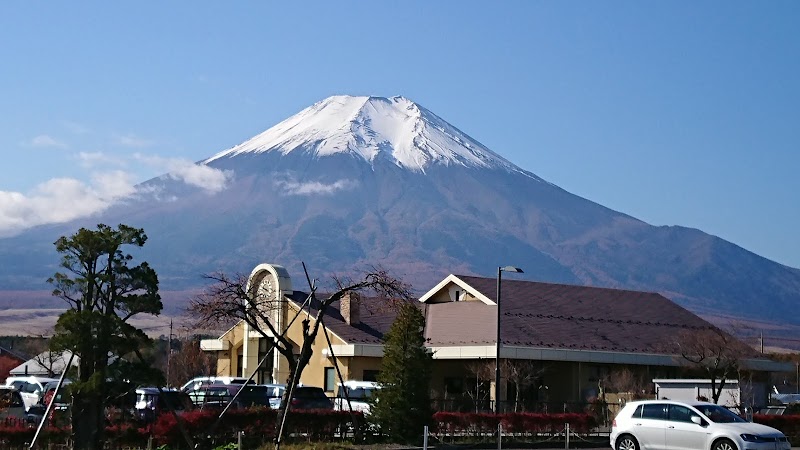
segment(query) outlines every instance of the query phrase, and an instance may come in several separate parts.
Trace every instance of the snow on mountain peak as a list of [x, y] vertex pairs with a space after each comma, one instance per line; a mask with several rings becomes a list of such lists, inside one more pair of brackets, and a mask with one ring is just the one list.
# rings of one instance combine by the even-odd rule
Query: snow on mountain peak
[[371, 163], [378, 157], [389, 157], [399, 166], [416, 171], [424, 171], [427, 166], [436, 163], [447, 165], [451, 164], [487, 168], [501, 168], [516, 172], [525, 172], [423, 107], [401, 96], [391, 98], [341, 95], [327, 98], [301, 111], [249, 140], [213, 156], [203, 163], [208, 163], [217, 159], [248, 153], [279, 151], [285, 154], [300, 148], [313, 150], [318, 157], [347, 152], [359, 155]]

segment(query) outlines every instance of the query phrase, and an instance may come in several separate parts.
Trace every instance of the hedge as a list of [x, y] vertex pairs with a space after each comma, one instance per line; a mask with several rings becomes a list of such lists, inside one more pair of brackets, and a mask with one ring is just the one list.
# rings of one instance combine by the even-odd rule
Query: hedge
[[[217, 426], [213, 428], [219, 414], [218, 410], [197, 410], [184, 413], [179, 416], [182, 428], [196, 442], [203, 441], [214, 444], [226, 444], [234, 441], [237, 433], [241, 431], [249, 449], [273, 441], [277, 411], [267, 408], [229, 410]], [[291, 412], [286, 421], [284, 435], [293, 438], [286, 440], [332, 441], [339, 430], [353, 432], [357, 436], [363, 435], [364, 421], [362, 413], [354, 412], [352, 417], [348, 411], [303, 410]], [[189, 447], [174, 414], [161, 414], [154, 423], [144, 425], [134, 422], [119, 422], [106, 427], [106, 439], [110, 448], [143, 447], [151, 437], [154, 444], [167, 446], [172, 449]], [[22, 421], [0, 421], [0, 448], [22, 447], [33, 440], [36, 428]], [[46, 427], [40, 439], [40, 443], [65, 443], [69, 438], [70, 428]], [[351, 423], [355, 417], [356, 427]]]
[[757, 414], [752, 417], [754, 422], [766, 425], [777, 429], [783, 432], [789, 438], [793, 445], [797, 445], [800, 440], [800, 415], [763, 415]]

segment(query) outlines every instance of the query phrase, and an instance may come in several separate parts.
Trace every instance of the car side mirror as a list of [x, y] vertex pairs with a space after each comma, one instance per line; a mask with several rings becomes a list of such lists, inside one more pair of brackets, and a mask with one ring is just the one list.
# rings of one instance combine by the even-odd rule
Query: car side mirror
[[691, 419], [691, 421], [703, 427], [709, 424], [704, 420], [703, 419], [703, 418], [699, 416], [692, 416]]

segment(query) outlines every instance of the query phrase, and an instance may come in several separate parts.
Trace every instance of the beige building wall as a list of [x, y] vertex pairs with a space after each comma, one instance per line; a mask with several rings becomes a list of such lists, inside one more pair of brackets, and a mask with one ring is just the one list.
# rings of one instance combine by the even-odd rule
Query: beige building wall
[[[238, 366], [244, 351], [244, 323], [240, 322], [226, 333], [221, 339], [229, 342], [229, 349], [217, 352], [218, 357], [216, 375], [221, 376], [235, 376], [239, 375], [247, 377], [251, 373], [241, 373]], [[324, 334], [326, 330], [321, 328], [312, 346], [313, 351], [310, 362], [301, 375], [300, 383], [306, 385], [324, 387], [325, 383], [325, 368], [334, 368], [334, 360], [328, 356], [328, 345]], [[337, 358], [344, 380], [363, 380], [364, 371], [372, 370], [376, 371], [380, 369], [381, 359], [372, 357], [358, 357], [347, 356]], [[301, 312], [299, 317], [293, 322], [286, 336], [293, 344], [295, 354], [299, 354], [302, 342], [303, 320], [309, 319], [311, 328], [315, 323], [313, 316], [308, 317], [305, 312]], [[286, 383], [288, 375], [288, 362], [283, 356], [279, 356], [275, 380], [279, 383]], [[298, 306], [292, 303], [288, 307], [287, 324], [298, 312]], [[327, 331], [332, 345], [343, 345], [347, 343], [331, 332]], [[251, 347], [258, 348], [258, 338], [251, 338]], [[335, 382], [339, 382], [337, 374]], [[335, 394], [332, 390], [328, 394]]]
[[216, 376], [235, 376], [238, 370], [238, 361], [237, 356], [241, 355], [244, 331], [244, 322], [240, 322], [225, 333], [219, 340], [228, 341], [228, 350], [217, 351], [217, 363]]

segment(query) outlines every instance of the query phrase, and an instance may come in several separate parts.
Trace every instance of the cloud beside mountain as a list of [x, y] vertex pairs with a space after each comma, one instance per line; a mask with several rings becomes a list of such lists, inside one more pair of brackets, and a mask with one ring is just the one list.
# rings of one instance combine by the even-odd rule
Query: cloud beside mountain
[[83, 167], [91, 170], [90, 181], [86, 182], [74, 178], [64, 177], [53, 178], [37, 185], [28, 192], [0, 191], [0, 237], [12, 236], [35, 226], [68, 222], [100, 213], [119, 201], [150, 190], [137, 184], [136, 176], [130, 166], [137, 163], [158, 171], [167, 172], [165, 176], [210, 193], [218, 192], [225, 188], [233, 176], [233, 172], [217, 169], [183, 159], [136, 154], [128, 158], [111, 155], [100, 152], [79, 152], [76, 156]]

